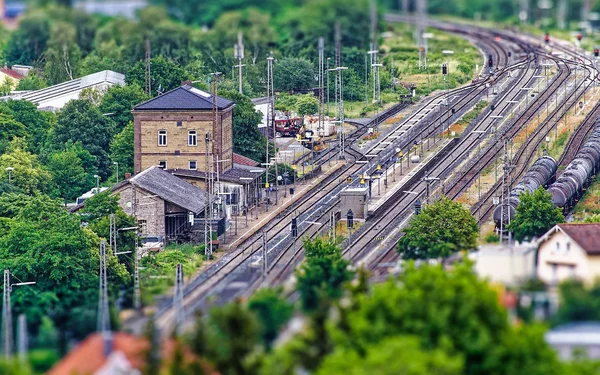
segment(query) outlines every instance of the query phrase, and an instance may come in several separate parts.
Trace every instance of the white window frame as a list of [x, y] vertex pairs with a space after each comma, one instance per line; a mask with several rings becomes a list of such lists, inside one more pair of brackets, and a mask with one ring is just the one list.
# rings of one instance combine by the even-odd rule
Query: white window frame
[[[167, 130], [159, 130], [158, 133], [158, 146], [162, 147], [166, 147], [168, 143], [167, 132]], [[164, 143], [161, 143], [161, 137], [164, 137]]]
[[[197, 141], [197, 131], [195, 130], [188, 130], [188, 146], [197, 146], [198, 142]], [[193, 142], [190, 141], [193, 139]]]
[[[189, 160], [189, 164], [188, 166], [190, 170], [197, 170], [197, 160]], [[195, 168], [192, 168], [191, 165], [192, 162], [195, 163]]]
[[164, 162], [164, 167], [161, 169], [166, 170], [167, 168], [167, 160], [159, 160], [158, 165], [160, 167], [162, 162], [163, 164]]

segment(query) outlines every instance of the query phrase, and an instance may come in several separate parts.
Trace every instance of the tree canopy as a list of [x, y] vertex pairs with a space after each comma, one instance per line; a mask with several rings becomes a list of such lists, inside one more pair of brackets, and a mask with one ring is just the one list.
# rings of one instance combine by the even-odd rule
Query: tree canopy
[[478, 226], [476, 221], [467, 209], [463, 208], [461, 204], [453, 201], [446, 197], [442, 197], [441, 199], [424, 207], [420, 214], [414, 216], [404, 231], [404, 235], [398, 243], [398, 251], [404, 259], [414, 259], [445, 258], [456, 252], [475, 248], [478, 235]]
[[555, 208], [552, 202], [551, 195], [542, 186], [532, 193], [525, 192], [519, 196], [520, 202], [516, 209], [516, 214], [514, 218], [506, 228], [514, 234], [515, 239], [519, 241], [530, 240], [535, 237], [539, 237], [555, 225], [564, 222], [564, 217], [559, 207]]

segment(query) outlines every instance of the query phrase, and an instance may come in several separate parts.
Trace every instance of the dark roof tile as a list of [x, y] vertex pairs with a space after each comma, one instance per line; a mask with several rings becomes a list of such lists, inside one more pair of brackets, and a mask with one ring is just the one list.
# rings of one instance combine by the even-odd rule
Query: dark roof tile
[[591, 255], [600, 255], [600, 224], [593, 223], [585, 224], [558, 224], [558, 227], [568, 235], [573, 240], [582, 247], [584, 251]]
[[[134, 111], [157, 110], [212, 110], [212, 94], [203, 91], [189, 85], [184, 85], [140, 104], [134, 107]], [[233, 105], [233, 101], [217, 96], [217, 105], [219, 110], [225, 109]]]

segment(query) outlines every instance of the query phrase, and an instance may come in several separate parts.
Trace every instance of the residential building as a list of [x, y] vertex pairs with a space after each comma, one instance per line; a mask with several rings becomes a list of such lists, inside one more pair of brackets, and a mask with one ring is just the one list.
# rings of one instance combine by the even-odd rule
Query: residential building
[[130, 0], [126, 1], [110, 0], [74, 0], [73, 7], [88, 13], [108, 15], [113, 17], [120, 16], [130, 19], [134, 19], [138, 10], [145, 8], [148, 4], [148, 0]]
[[4, 64], [4, 67], [0, 68], [0, 85], [4, 85], [8, 81], [11, 85], [11, 91], [16, 88], [20, 80], [24, 78], [24, 75]]
[[216, 122], [213, 110], [213, 95], [185, 83], [184, 85], [140, 104], [134, 107], [134, 171], [137, 173], [154, 165], [158, 165], [165, 169], [184, 169], [203, 172], [207, 170], [222, 173], [233, 167], [233, 135], [232, 120], [234, 102], [220, 97], [215, 98], [216, 106]]
[[538, 253], [537, 272], [538, 278], [548, 284], [555, 285], [566, 279], [577, 278], [590, 285], [600, 274], [600, 224], [558, 224], [551, 229], [537, 241]]
[[580, 353], [590, 359], [596, 360], [600, 359], [600, 322], [593, 321], [591, 322], [574, 322], [556, 327], [545, 334], [545, 341], [556, 350], [560, 358], [564, 360], [568, 360], [572, 359], [574, 353]]
[[163, 170], [157, 166], [153, 166], [121, 182], [113, 187], [112, 194], [119, 194], [119, 204], [127, 214], [136, 217], [142, 235], [162, 236], [168, 240], [192, 240], [196, 219], [203, 218], [207, 199], [207, 192]]
[[37, 105], [38, 109], [54, 111], [62, 109], [68, 102], [75, 99], [79, 99], [83, 90], [90, 89], [95, 90], [101, 94], [105, 93], [110, 87], [117, 85], [125, 85], [125, 75], [110, 70], [106, 70], [89, 75], [39, 90], [17, 93], [11, 96], [12, 99], [18, 99], [27, 100]]
[[[95, 333], [90, 335], [55, 365], [50, 370], [47, 374], [52, 375], [84, 374], [91, 375], [137, 375], [141, 374], [146, 363], [146, 358], [149, 348], [148, 341], [144, 338], [121, 332]], [[166, 340], [161, 343], [160, 347], [161, 367], [168, 372], [169, 364], [175, 352], [176, 344], [174, 340]], [[183, 349], [183, 362], [190, 363], [196, 358], [188, 349]], [[203, 364], [205, 373], [209, 374], [213, 371]]]

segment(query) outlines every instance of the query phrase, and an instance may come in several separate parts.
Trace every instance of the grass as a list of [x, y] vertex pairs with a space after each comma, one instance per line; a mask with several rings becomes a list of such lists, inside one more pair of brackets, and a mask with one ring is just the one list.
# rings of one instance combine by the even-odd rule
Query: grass
[[487, 107], [489, 103], [485, 100], [481, 100], [470, 110], [462, 116], [463, 117], [450, 126], [450, 131], [455, 131], [457, 135], [461, 133], [478, 115]]
[[600, 177], [596, 176], [584, 194], [576, 205], [573, 211], [573, 218], [577, 221], [583, 221], [591, 216], [600, 214]]
[[163, 250], [157, 253], [147, 255], [140, 260], [140, 267], [145, 267], [140, 272], [140, 285], [143, 305], [150, 305], [154, 303], [154, 297], [165, 294], [174, 285], [175, 279], [175, 269], [177, 264], [181, 263], [183, 267], [184, 276], [189, 276], [193, 275], [202, 263], [204, 254], [204, 245], [196, 246], [188, 244], [181, 245], [169, 245]]

